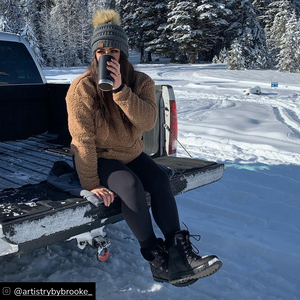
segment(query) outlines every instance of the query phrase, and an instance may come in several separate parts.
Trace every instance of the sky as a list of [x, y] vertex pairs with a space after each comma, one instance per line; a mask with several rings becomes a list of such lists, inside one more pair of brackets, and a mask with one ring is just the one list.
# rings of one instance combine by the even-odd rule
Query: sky
[[[67, 282], [71, 281], [96, 282], [97, 299], [168, 299], [235, 300], [300, 300], [300, 195], [299, 191], [300, 179], [300, 74], [279, 73], [275, 70], [247, 70], [237, 71], [227, 70], [224, 65], [204, 64], [187, 65], [171, 64], [162, 59], [152, 64], [136, 64], [135, 68], [150, 75], [157, 84], [173, 85], [177, 104], [179, 140], [194, 158], [211, 160], [226, 164], [226, 169], [222, 179], [216, 183], [176, 196], [180, 218], [188, 227], [191, 234], [201, 234], [201, 241], [192, 241], [202, 255], [215, 254], [224, 262], [221, 270], [212, 276], [199, 280], [189, 287], [181, 288], [153, 281], [148, 263], [140, 255], [138, 243], [124, 221], [106, 227], [107, 238], [111, 241], [110, 255], [107, 261], [98, 263], [95, 249], [88, 247], [80, 251], [74, 240], [53, 245], [46, 249], [39, 249], [20, 257], [0, 258], [0, 281], [17, 282]], [[83, 72], [83, 68], [45, 69], [46, 78], [50, 81], [71, 81]], [[257, 86], [261, 89], [261, 95], [249, 94], [249, 90]], [[189, 157], [178, 143], [177, 156]], [[131, 62], [137, 63], [137, 56], [131, 53]], [[161, 236], [159, 229], [154, 224], [157, 235]], [[278, 87], [271, 87], [271, 82], [278, 83]]]

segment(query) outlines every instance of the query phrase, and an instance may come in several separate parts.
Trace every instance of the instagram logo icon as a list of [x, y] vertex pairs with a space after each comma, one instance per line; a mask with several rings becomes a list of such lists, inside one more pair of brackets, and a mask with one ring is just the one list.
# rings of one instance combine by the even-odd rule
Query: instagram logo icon
[[2, 295], [5, 296], [9, 296], [11, 293], [11, 289], [8, 287], [3, 287], [2, 291]]

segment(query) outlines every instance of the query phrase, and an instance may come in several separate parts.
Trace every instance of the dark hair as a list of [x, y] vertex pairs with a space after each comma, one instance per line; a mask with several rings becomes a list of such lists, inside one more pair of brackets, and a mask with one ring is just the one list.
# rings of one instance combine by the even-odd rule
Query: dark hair
[[[102, 119], [104, 119], [107, 124], [114, 127], [115, 125], [111, 117], [111, 111], [110, 113], [108, 102], [113, 101], [112, 96], [112, 92], [103, 92], [98, 86], [98, 62], [94, 54], [94, 58], [88, 68], [89, 75], [90, 79], [95, 87], [96, 92], [94, 98], [95, 108], [99, 114]], [[122, 78], [123, 83], [130, 87], [134, 91], [135, 78], [134, 69], [132, 65], [128, 60], [126, 55], [121, 51], [120, 54], [120, 70]], [[124, 123], [127, 129], [132, 129], [133, 124], [129, 120], [123, 111], [119, 108]]]

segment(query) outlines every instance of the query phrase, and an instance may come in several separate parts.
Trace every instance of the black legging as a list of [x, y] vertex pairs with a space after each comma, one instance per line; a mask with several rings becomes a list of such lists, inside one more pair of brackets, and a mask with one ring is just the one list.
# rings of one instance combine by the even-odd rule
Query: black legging
[[151, 206], [154, 219], [164, 235], [166, 239], [172, 238], [175, 232], [180, 230], [179, 220], [176, 202], [172, 193], [168, 176], [147, 154], [143, 153], [141, 155], [126, 165], [116, 160], [98, 158], [98, 172], [101, 184], [116, 193], [122, 200], [122, 212], [125, 220], [139, 242], [142, 248], [150, 247], [155, 238], [149, 210], [147, 204], [144, 190], [148, 191], [151, 196]]

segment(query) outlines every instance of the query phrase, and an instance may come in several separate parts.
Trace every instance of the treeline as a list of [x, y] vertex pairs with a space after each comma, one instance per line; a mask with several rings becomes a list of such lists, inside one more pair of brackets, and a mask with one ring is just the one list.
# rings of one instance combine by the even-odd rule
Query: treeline
[[228, 0], [210, 1], [206, 0], [188, 1], [162, 1], [88, 0], [0, 0], [0, 31], [17, 33], [26, 38], [43, 66], [56, 67], [66, 67], [86, 65], [92, 60], [90, 41], [93, 30], [91, 20], [96, 9], [113, 8], [120, 12], [123, 26], [128, 35], [131, 48], [139, 50], [141, 54], [141, 62], [150, 62], [153, 54], [163, 55], [171, 58], [171, 62], [184, 63], [208, 62], [225, 63], [231, 69], [269, 68], [278, 67], [280, 71], [289, 72], [300, 72], [300, 25], [299, 21], [300, 7], [300, 0], [273, 1], [269, 0]]

